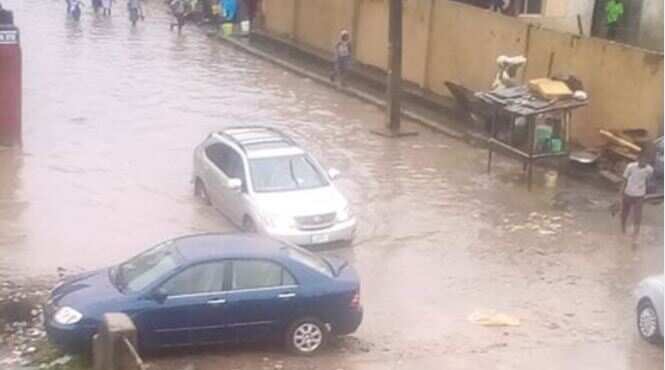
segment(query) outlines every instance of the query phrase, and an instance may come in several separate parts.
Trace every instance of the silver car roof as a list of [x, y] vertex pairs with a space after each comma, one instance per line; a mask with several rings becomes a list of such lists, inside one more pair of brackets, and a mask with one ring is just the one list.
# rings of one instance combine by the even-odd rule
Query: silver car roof
[[304, 150], [299, 147], [290, 137], [275, 128], [264, 126], [240, 126], [238, 127], [233, 127], [222, 130], [217, 133], [220, 137], [229, 141], [236, 146], [250, 158], [260, 158], [279, 156], [296, 155], [303, 154]]

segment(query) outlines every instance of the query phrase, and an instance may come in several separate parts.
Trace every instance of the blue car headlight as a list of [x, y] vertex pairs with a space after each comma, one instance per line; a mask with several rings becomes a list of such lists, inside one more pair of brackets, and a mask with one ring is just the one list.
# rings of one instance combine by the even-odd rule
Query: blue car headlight
[[83, 315], [76, 310], [68, 306], [64, 306], [57, 310], [54, 316], [54, 320], [58, 323], [62, 325], [70, 325], [74, 324], [78, 322], [82, 319]]

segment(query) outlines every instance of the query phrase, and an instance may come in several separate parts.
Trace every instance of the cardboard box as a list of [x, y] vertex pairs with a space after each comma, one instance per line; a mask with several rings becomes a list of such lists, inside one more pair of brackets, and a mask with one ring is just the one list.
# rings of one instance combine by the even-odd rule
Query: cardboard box
[[572, 96], [573, 93], [564, 82], [552, 80], [547, 78], [538, 79], [530, 80], [528, 84], [530, 91], [540, 96], [545, 99], [550, 100], [560, 98], [564, 98]]

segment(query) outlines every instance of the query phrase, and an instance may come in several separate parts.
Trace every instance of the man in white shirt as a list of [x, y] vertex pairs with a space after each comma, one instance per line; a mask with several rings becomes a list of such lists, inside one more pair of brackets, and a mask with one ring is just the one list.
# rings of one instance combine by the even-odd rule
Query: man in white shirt
[[623, 174], [624, 180], [621, 190], [621, 222], [622, 232], [626, 233], [626, 223], [628, 216], [632, 209], [634, 224], [634, 232], [633, 236], [637, 237], [640, 229], [642, 214], [642, 206], [644, 198], [646, 194], [648, 180], [653, 173], [653, 168], [647, 164], [647, 160], [645, 155], [641, 155], [638, 161], [628, 164]]

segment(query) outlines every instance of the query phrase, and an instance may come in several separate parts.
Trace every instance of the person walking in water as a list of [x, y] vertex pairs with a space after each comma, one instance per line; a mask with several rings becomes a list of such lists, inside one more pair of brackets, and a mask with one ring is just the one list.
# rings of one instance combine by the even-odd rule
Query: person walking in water
[[170, 4], [171, 9], [174, 16], [177, 22], [170, 24], [170, 30], [177, 26], [178, 32], [180, 34], [185, 23], [186, 11], [186, 5], [185, 0], [172, 0]]
[[133, 27], [135, 27], [137, 22], [139, 18], [144, 20], [143, 9], [141, 4], [141, 0], [128, 0], [127, 6], [128, 8], [129, 13], [129, 17]]
[[347, 30], [341, 30], [339, 39], [335, 45], [334, 52], [334, 69], [330, 77], [331, 82], [338, 80], [341, 86], [345, 86], [345, 76], [351, 66], [352, 51], [350, 37], [350, 36]]
[[627, 165], [623, 174], [624, 180], [621, 189], [621, 225], [622, 233], [626, 234], [626, 225], [629, 214], [632, 210], [634, 224], [633, 235], [633, 239], [636, 240], [640, 230], [642, 215], [642, 206], [647, 190], [647, 183], [654, 171], [652, 167], [647, 164], [646, 156], [643, 152], [637, 162], [633, 162]]
[[81, 0], [67, 0], [69, 6], [68, 9], [69, 13], [71, 16], [75, 21], [79, 21], [79, 20], [81, 16], [81, 8], [83, 4]]
[[111, 15], [111, 11], [113, 0], [102, 0], [103, 14], [105, 16], [109, 16]]
[[102, 0], [92, 0], [92, 3], [94, 14], [97, 15], [99, 11], [102, 7]]

